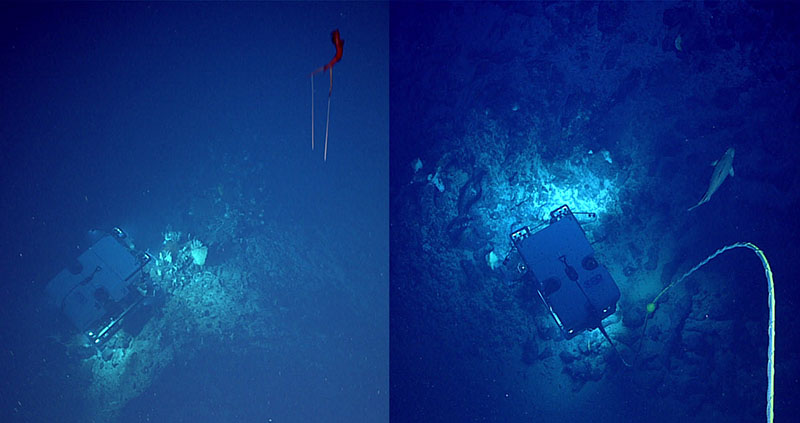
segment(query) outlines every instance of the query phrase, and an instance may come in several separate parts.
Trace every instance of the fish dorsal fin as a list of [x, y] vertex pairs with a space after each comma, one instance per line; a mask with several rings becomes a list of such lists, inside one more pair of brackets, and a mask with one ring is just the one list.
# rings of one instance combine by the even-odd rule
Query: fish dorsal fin
[[719, 161], [718, 160], [714, 160], [711, 164], [711, 166], [715, 166], [717, 165]]
[[732, 177], [734, 177], [734, 169], [731, 165], [729, 172], [729, 175]]

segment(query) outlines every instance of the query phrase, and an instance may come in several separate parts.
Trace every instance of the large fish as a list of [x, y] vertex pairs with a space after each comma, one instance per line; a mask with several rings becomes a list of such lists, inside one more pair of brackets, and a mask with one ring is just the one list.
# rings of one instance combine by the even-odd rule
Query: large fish
[[707, 202], [724, 181], [728, 175], [734, 176], [734, 171], [732, 165], [735, 151], [733, 147], [727, 149], [722, 158], [711, 164], [715, 166], [709, 186], [705, 194], [699, 202], [687, 210], [690, 211]]

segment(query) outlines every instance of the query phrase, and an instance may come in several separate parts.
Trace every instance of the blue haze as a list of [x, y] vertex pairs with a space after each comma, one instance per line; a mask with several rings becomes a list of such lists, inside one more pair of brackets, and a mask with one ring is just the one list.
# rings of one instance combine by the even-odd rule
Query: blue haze
[[[326, 272], [308, 279], [282, 280], [284, 306], [273, 296], [262, 301], [266, 311], [282, 306], [288, 317], [258, 331], [292, 334], [283, 341], [272, 339], [267, 347], [250, 347], [254, 339], [224, 341], [198, 338], [164, 367], [139, 396], [120, 406], [115, 421], [228, 422], [387, 421], [388, 406], [388, 5], [360, 3], [135, 3], [4, 4], [0, 6], [0, 164], [2, 207], [0, 230], [3, 277], [0, 286], [0, 372], [0, 420], [6, 422], [85, 421], [99, 405], [91, 403], [87, 393], [91, 379], [63, 344], [69, 325], [43, 304], [44, 284], [86, 247], [86, 231], [122, 226], [141, 248], [157, 254], [167, 229], [202, 237], [208, 223], [222, 216], [227, 202], [244, 213], [234, 237], [281, 237], [291, 246], [271, 257], [279, 272], [321, 268]], [[334, 57], [330, 34], [337, 27], [346, 41], [343, 59], [334, 68], [328, 161], [322, 155], [328, 73], [316, 75], [316, 150], [311, 151], [311, 93], [309, 73]], [[210, 268], [246, 258], [242, 250], [230, 255], [210, 244], [207, 264]], [[254, 277], [248, 286], [265, 296], [274, 295], [274, 285]]]

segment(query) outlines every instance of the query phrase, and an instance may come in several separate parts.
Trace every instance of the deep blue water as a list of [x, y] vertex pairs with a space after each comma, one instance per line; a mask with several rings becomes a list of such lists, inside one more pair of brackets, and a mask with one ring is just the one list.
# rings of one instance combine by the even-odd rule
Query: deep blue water
[[[391, 421], [419, 422], [765, 421], [767, 380], [767, 280], [758, 256], [744, 247], [725, 252], [661, 296], [644, 332], [645, 306], [663, 289], [718, 248], [745, 240], [762, 248], [773, 268], [777, 306], [775, 413], [779, 420], [791, 420], [798, 375], [797, 326], [792, 310], [798, 295], [796, 263], [800, 105], [797, 98], [800, 63], [797, 26], [800, 8], [794, 3], [728, 2], [537, 2], [529, 3], [477, 3], [393, 4], [391, 10], [390, 55], [391, 315]], [[603, 321], [619, 353], [595, 329], [566, 341], [536, 293], [535, 265], [522, 277], [520, 259], [508, 235], [524, 225], [536, 230], [548, 227], [548, 213], [563, 204], [597, 216], [577, 215], [599, 261], [607, 268], [621, 291], [615, 314]], [[719, 180], [709, 189], [715, 168], [708, 165], [719, 160]], [[730, 147], [735, 151], [731, 169], [722, 156]], [[709, 190], [710, 199], [689, 212]], [[554, 260], [566, 251], [548, 251]]]
[[[796, 251], [800, 180], [798, 171], [800, 7], [792, 3], [709, 2], [351, 3], [4, 4], [0, 9], [0, 173], [2, 177], [0, 346], [0, 421], [18, 422], [489, 422], [550, 421], [751, 422], [766, 419], [768, 326], [767, 279], [759, 257], [746, 247], [727, 251], [684, 279], [680, 277], [721, 247], [744, 241], [759, 246], [772, 266], [776, 297], [775, 412], [779, 421], [790, 420], [798, 388]], [[550, 230], [549, 213], [564, 203], [573, 210], [597, 259], [621, 291], [614, 313], [602, 321], [616, 349], [594, 328], [567, 340], [539, 297], [537, 273], [512, 245], [509, 236], [515, 229]], [[136, 247], [154, 258], [141, 272], [156, 292], [101, 349], [90, 346], [48, 296], [47, 284], [94, 244], [93, 233], [123, 228]], [[334, 56], [331, 31], [338, 28], [345, 42], [343, 58], [333, 69], [327, 162], [322, 152], [331, 73], [314, 75], [314, 101], [309, 74]], [[552, 256], [568, 267], [572, 245]], [[644, 310], [665, 287], [652, 315]]]
[[[5, 4], [0, 7], [0, 120], [2, 191], [2, 332], [2, 369], [0, 421], [82, 421], [230, 421], [386, 421], [388, 410], [388, 5], [375, 3], [91, 3], [72, 4]], [[209, 255], [203, 267], [192, 263], [163, 281], [168, 300], [132, 344], [115, 346], [112, 353], [95, 354], [72, 343], [70, 323], [45, 303], [44, 287], [53, 276], [90, 245], [85, 234], [91, 229], [109, 230], [116, 225], [126, 230], [138, 248], [156, 256], [181, 247], [163, 242], [169, 230], [207, 245]], [[338, 27], [346, 43], [342, 60], [334, 68], [327, 162], [322, 151], [329, 74], [317, 74], [313, 105], [309, 72], [327, 63], [336, 53], [329, 34]], [[311, 107], [315, 107], [316, 149], [311, 151]], [[208, 289], [178, 277], [198, 278]]]

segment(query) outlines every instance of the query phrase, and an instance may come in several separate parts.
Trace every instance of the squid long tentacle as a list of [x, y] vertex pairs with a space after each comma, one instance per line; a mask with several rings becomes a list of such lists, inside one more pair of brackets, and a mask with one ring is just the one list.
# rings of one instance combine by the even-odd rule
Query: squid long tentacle
[[312, 129], [311, 133], [312, 137], [312, 150], [314, 150], [315, 144], [314, 117], [314, 84], [313, 82], [315, 74], [329, 71], [330, 80], [327, 104], [326, 123], [324, 153], [324, 161], [327, 161], [327, 153], [330, 117], [330, 107], [332, 88], [332, 73], [333, 67], [342, 57], [344, 41], [340, 37], [338, 28], [331, 33], [332, 41], [336, 47], [336, 54], [330, 62], [323, 66], [313, 71], [310, 76], [311, 80], [312, 100], [311, 105], [312, 109], [311, 113], [312, 123]]
[[311, 79], [311, 119], [312, 123], [311, 128], [311, 133], [312, 143], [311, 141], [312, 152], [314, 149], [314, 95], [314, 77], [313, 72], [310, 77]]
[[329, 70], [330, 76], [330, 82], [328, 98], [327, 105], [326, 128], [325, 136], [324, 153], [324, 161], [328, 160], [327, 159], [328, 139], [329, 126], [330, 114], [330, 107], [332, 87], [332, 73], [333, 69], [332, 66]]

